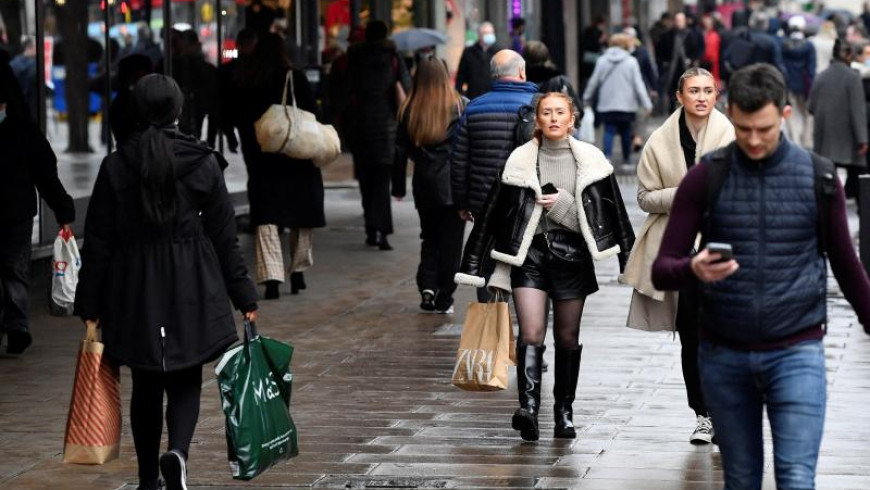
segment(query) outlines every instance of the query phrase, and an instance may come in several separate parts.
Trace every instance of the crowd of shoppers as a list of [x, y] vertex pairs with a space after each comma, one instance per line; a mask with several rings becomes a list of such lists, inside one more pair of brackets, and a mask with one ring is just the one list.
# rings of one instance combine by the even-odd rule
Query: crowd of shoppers
[[[555, 342], [553, 436], [574, 439], [573, 409], [582, 349], [578, 336], [585, 303], [598, 289], [594, 262], [617, 256], [622, 281], [634, 288], [626, 326], [643, 330], [679, 332], [687, 402], [695, 414], [691, 443], [720, 443], [728, 487], [758, 487], [761, 473], [761, 409], [766, 406], [774, 435], [777, 483], [783, 487], [804, 486], [813, 479], [824, 415], [825, 257], [863, 325], [870, 325], [870, 284], [855, 256], [845, 221], [845, 197], [856, 197], [857, 177], [866, 169], [870, 99], [870, 46], [857, 23], [834, 35], [827, 62], [822, 53], [832, 23], [810, 38], [806, 18], [793, 15], [779, 33], [779, 19], [760, 11], [738, 16], [729, 31], [712, 15], [697, 20], [683, 12], [662, 16], [645, 45], [634, 25], [612, 34], [605, 18], [583, 32], [585, 82], [581, 99], [540, 41], [525, 40], [522, 23], [516, 23], [510, 49], [498, 50], [493, 25], [482, 23], [476, 41], [464, 51], [454, 82], [444, 61], [425, 50], [415, 56], [411, 75], [384, 22], [371, 20], [336, 69], [337, 122], [353, 157], [362, 197], [367, 244], [388, 251], [393, 228], [390, 196], [405, 198], [408, 163], [413, 160], [412, 193], [422, 229], [417, 282], [422, 312], [452, 314], [457, 283], [475, 286], [481, 301], [511, 295], [520, 331], [516, 350], [519, 405], [510, 423], [525, 441], [539, 440], [544, 343], [551, 307]], [[178, 81], [153, 73], [161, 65], [144, 51], [132, 52], [118, 64], [119, 93], [111, 108], [118, 149], [103, 161], [88, 207], [82, 272], [74, 310], [86, 323], [101, 325], [107, 356], [133, 370], [131, 421], [142, 490], [158, 489], [161, 472], [169, 489], [185, 488], [186, 460], [198, 416], [202, 368], [237, 338], [230, 305], [255, 320], [258, 296], [238, 247], [233, 209], [221, 174], [227, 162], [200, 140], [207, 117], [207, 141], [221, 127], [233, 151], [236, 130], [247, 169], [251, 222], [255, 230], [257, 282], [265, 285], [264, 299], [276, 299], [288, 272], [292, 294], [306, 288], [303, 272], [313, 264], [313, 229], [325, 226], [323, 178], [314, 162], [261, 151], [254, 124], [270, 106], [285, 101], [323, 118], [308, 78], [289, 58], [286, 40], [271, 32], [240, 34], [239, 59], [216, 70], [205, 63], [196, 34], [176, 32]], [[0, 243], [2, 326], [10, 353], [20, 353], [31, 343], [27, 322], [29, 256], [36, 188], [67, 230], [75, 212], [57, 177], [56, 161], [45, 139], [28, 119], [26, 97], [8, 83], [17, 73], [0, 77], [0, 142], [12, 149], [4, 170], [1, 222], [9, 232]], [[637, 167], [637, 202], [648, 215], [636, 238], [612, 167], [614, 138], [620, 135], [623, 163], [631, 166], [638, 116], [650, 114], [656, 94], [672, 106], [668, 117], [644, 144]], [[583, 105], [603, 127], [603, 150], [573, 138]], [[849, 170], [845, 192], [834, 175], [832, 197], [821, 196], [817, 168], [829, 160]], [[714, 241], [733, 245], [733, 257], [722, 260], [703, 246]], [[160, 455], [164, 391], [167, 396], [168, 451]], [[715, 107], [724, 88], [729, 94], [728, 118]], [[286, 268], [281, 234], [289, 229], [289, 264]], [[219, 108], [211, 103], [215, 93], [232, 94]], [[463, 252], [466, 222], [474, 223]], [[530, 141], [519, 129], [535, 127]], [[13, 65], [24, 74], [28, 59]], [[746, 283], [760, 293], [745, 295]], [[802, 148], [811, 144], [821, 158]]]

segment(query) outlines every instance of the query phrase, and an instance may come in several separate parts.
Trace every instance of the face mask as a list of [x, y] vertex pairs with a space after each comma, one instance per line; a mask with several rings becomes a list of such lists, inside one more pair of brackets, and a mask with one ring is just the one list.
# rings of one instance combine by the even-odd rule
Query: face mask
[[869, 58], [864, 61], [864, 65], [867, 67], [870, 67], [870, 58]]
[[7, 114], [5, 107], [4, 109], [0, 110], [0, 124], [1, 124], [5, 121]]
[[496, 41], [496, 37], [495, 34], [484, 34], [482, 38], [483, 42], [486, 46], [490, 46], [494, 45]]

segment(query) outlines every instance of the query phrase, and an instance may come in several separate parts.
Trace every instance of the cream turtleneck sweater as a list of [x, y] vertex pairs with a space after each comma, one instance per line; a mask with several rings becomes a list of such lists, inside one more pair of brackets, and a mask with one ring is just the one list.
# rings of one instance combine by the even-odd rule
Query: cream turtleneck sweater
[[[560, 190], [559, 196], [553, 207], [546, 213], [547, 225], [550, 229], [563, 228], [577, 233], [581, 231], [576, 201], [574, 194], [576, 189], [577, 167], [568, 139], [552, 140], [543, 137], [539, 152], [540, 185], [551, 183]], [[544, 233], [543, 219], [535, 234]]]

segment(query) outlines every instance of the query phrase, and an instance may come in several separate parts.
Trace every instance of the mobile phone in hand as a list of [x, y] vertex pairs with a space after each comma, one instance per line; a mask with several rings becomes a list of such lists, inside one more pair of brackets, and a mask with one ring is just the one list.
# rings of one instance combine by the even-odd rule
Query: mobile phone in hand
[[708, 253], [713, 254], [718, 254], [722, 257], [716, 261], [716, 263], [725, 262], [733, 259], [733, 250], [730, 244], [714, 242], [709, 242], [706, 247]]
[[541, 190], [544, 195], [552, 194], [556, 194], [558, 193], [558, 189], [551, 183], [547, 183], [542, 186]]

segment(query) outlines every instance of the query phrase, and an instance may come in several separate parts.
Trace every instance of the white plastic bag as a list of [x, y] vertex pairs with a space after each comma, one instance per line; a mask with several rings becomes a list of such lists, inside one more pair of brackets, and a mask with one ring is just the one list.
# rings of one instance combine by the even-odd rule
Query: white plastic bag
[[579, 129], [578, 140], [594, 144], [595, 144], [595, 130], [594, 123], [595, 119], [594, 112], [590, 107], [586, 107], [584, 112]]
[[59, 316], [67, 316], [72, 314], [79, 271], [81, 267], [81, 258], [74, 235], [61, 229], [54, 243], [52, 267], [51, 297], [49, 303], [49, 308], [52, 315]]

